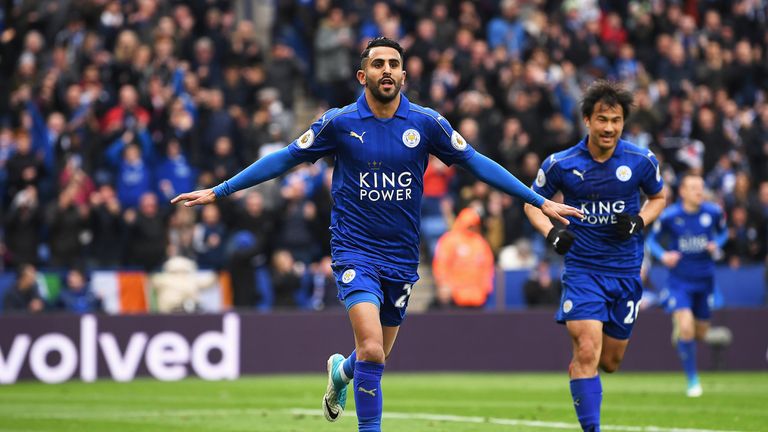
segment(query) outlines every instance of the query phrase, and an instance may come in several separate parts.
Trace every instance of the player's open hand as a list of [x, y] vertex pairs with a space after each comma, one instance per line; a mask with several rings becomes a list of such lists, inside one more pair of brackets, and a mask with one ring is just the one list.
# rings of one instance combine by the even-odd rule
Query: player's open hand
[[545, 215], [566, 225], [570, 223], [565, 217], [568, 216], [572, 216], [580, 219], [585, 216], [576, 208], [549, 200], [545, 200], [540, 209]]
[[212, 188], [180, 194], [171, 200], [171, 204], [176, 204], [180, 202], [184, 202], [184, 206], [189, 207], [197, 205], [204, 205], [212, 203], [216, 201], [216, 196]]

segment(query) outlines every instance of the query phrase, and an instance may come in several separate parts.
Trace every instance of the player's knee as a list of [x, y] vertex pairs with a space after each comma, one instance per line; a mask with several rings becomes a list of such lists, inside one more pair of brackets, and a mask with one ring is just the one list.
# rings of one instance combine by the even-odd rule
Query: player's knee
[[596, 365], [598, 361], [598, 348], [597, 344], [590, 340], [581, 340], [574, 352], [574, 362], [578, 364], [583, 366], [592, 365]]
[[609, 357], [611, 358], [602, 359], [600, 365], [601, 370], [607, 373], [614, 373], [618, 371], [621, 363], [622, 359], [617, 357]]
[[694, 338], [695, 334], [695, 332], [693, 326], [688, 324], [681, 324], [679, 327], [679, 338], [683, 340], [690, 340]]
[[620, 354], [611, 354], [605, 355], [600, 359], [600, 369], [607, 373], [613, 373], [618, 371], [621, 365], [621, 361], [624, 360], [624, 356]]
[[356, 355], [358, 360], [379, 363], [384, 363], [385, 359], [385, 353], [382, 344], [375, 341], [363, 340], [356, 348]]

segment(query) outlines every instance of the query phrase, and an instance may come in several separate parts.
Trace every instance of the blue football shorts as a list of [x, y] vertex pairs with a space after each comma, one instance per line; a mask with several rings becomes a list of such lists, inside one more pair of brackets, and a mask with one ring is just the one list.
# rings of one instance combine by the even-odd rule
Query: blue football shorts
[[693, 280], [689, 279], [684, 279], [670, 275], [667, 284], [668, 296], [665, 303], [665, 308], [667, 312], [671, 313], [678, 310], [690, 309], [697, 320], [709, 320], [711, 315], [714, 287], [714, 277]]
[[629, 339], [635, 322], [638, 316], [640, 303], [642, 295], [642, 284], [639, 276], [621, 277], [614, 277], [591, 273], [564, 271], [562, 277], [562, 284], [563, 288], [560, 305], [556, 315], [557, 322], [563, 324], [568, 321], [587, 320], [595, 320], [603, 322], [603, 333], [616, 339], [624, 340]]
[[381, 324], [385, 326], [399, 326], [404, 320], [409, 299], [413, 286], [419, 278], [416, 272], [407, 272], [376, 264], [359, 262], [336, 263], [332, 266], [338, 290], [338, 298], [344, 303], [347, 310], [356, 304], [362, 302], [374, 303], [379, 309]]

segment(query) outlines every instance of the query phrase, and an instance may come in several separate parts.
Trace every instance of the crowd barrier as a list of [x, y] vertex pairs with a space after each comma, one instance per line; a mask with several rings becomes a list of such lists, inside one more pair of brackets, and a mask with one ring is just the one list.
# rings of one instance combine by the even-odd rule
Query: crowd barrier
[[[156, 310], [155, 293], [150, 289], [146, 273], [139, 271], [121, 271], [97, 270], [90, 274], [91, 287], [103, 300], [104, 312], [111, 314], [152, 312]], [[716, 276], [718, 295], [717, 307], [756, 307], [766, 304], [766, 268], [760, 264], [733, 269], [723, 266], [717, 267]], [[532, 272], [528, 270], [503, 271], [496, 279], [496, 288], [485, 307], [490, 310], [514, 310], [527, 308], [522, 287]], [[232, 289], [230, 277], [227, 272], [221, 272], [216, 279], [217, 283], [201, 291], [199, 295], [199, 309], [204, 312], [224, 312], [232, 307]], [[44, 297], [50, 300], [55, 299], [61, 289], [61, 273], [53, 271], [41, 272], [39, 283]], [[649, 279], [658, 292], [666, 286], [667, 270], [659, 265], [651, 269]], [[3, 299], [7, 290], [11, 289], [16, 277], [13, 272], [0, 273], [0, 314], [2, 314]], [[552, 268], [553, 277], [560, 278], [559, 268]], [[199, 277], [205, 277], [211, 270], [199, 270]]]
[[[90, 288], [101, 298], [104, 312], [111, 314], [140, 313], [152, 312], [156, 310], [156, 293], [151, 289], [148, 274], [139, 270], [131, 271], [97, 270], [90, 273]], [[215, 283], [199, 291], [198, 300], [198, 309], [203, 312], [220, 312], [230, 309], [232, 305], [232, 289], [230, 275], [226, 272], [220, 272], [214, 277]], [[39, 273], [38, 282], [38, 289], [44, 299], [53, 305], [62, 288], [62, 272], [56, 271], [44, 271]], [[3, 300], [7, 291], [11, 289], [16, 279], [15, 273], [11, 272], [0, 273], [0, 314], [2, 314]], [[197, 277], [204, 279], [211, 279], [212, 270], [198, 270]]]

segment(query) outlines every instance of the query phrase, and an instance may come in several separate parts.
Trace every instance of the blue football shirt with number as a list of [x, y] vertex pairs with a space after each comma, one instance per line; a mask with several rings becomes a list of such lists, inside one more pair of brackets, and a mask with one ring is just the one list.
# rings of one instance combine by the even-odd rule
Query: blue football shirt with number
[[363, 94], [356, 102], [342, 108], [329, 110], [302, 135], [288, 147], [294, 157], [309, 162], [328, 156], [334, 156], [334, 169], [332, 182], [331, 247], [333, 260], [338, 263], [363, 262], [383, 265], [415, 274], [419, 256], [420, 212], [423, 187], [423, 175], [427, 166], [429, 154], [433, 154], [448, 165], [468, 160], [476, 151], [450, 126], [449, 122], [433, 110], [412, 103], [403, 95], [394, 117], [385, 119], [375, 118]]
[[710, 278], [714, 273], [715, 263], [706, 246], [721, 235], [726, 228], [722, 210], [717, 204], [709, 202], [703, 202], [698, 212], [687, 213], [679, 201], [665, 209], [658, 221], [654, 224], [653, 233], [654, 237], [662, 241], [666, 240], [668, 250], [681, 252], [681, 258], [676, 266], [670, 270], [670, 275], [683, 280], [693, 280]]
[[566, 150], [552, 155], [544, 161], [534, 182], [533, 190], [546, 198], [551, 198], [558, 190], [563, 193], [565, 203], [581, 210], [585, 216], [582, 220], [569, 216], [569, 228], [575, 236], [575, 242], [565, 256], [565, 266], [568, 271], [596, 272], [610, 276], [638, 276], [643, 256], [643, 238], [642, 233], [624, 241], [618, 240], [612, 225], [616, 223], [616, 215], [620, 213], [638, 214], [641, 206], [641, 190], [647, 195], [654, 195], [660, 192], [663, 186], [657, 159], [651, 151], [643, 149], [623, 140], [619, 140], [613, 155], [604, 162], [596, 162], [590, 155], [585, 137], [580, 143]]
[[707, 320], [711, 315], [712, 294], [715, 288], [714, 271], [715, 263], [707, 247], [711, 241], [721, 247], [727, 238], [726, 226], [722, 211], [716, 203], [703, 202], [698, 211], [689, 213], [684, 210], [683, 204], [679, 202], [665, 209], [655, 224], [649, 242], [652, 251], [657, 258], [661, 257], [664, 250], [660, 243], [666, 241], [666, 250], [679, 252], [681, 257], [676, 266], [670, 269], [666, 289], [661, 292], [667, 311], [671, 312], [682, 309], [690, 309], [696, 319]]
[[579, 144], [546, 159], [537, 174], [533, 190], [548, 198], [561, 190], [566, 204], [581, 209], [584, 219], [570, 218], [568, 229], [575, 235], [575, 241], [565, 256], [565, 270], [562, 277], [563, 289], [560, 306], [556, 314], [556, 320], [561, 323], [572, 320], [597, 320], [603, 322], [603, 332], [609, 336], [621, 340], [629, 339], [638, 314], [642, 293], [640, 270], [643, 254], [643, 234], [639, 233], [621, 241], [615, 232], [616, 215], [621, 213], [638, 214], [641, 206], [641, 191], [648, 195], [657, 195], [663, 188], [658, 162], [652, 152], [639, 148], [624, 140], [619, 140], [612, 156], [604, 162], [596, 162], [589, 152], [585, 137]]

